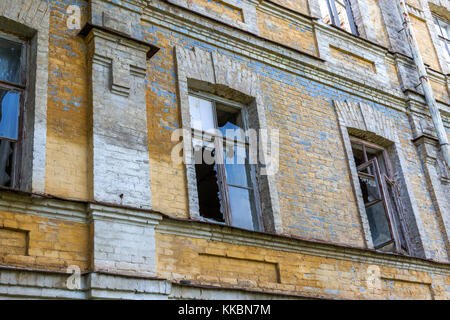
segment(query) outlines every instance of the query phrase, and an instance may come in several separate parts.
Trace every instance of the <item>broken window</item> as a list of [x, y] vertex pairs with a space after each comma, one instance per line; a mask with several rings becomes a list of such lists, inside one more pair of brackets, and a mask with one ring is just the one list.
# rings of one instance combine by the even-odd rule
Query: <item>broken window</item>
[[351, 137], [352, 148], [365, 207], [375, 249], [388, 252], [395, 252], [405, 254], [410, 253], [410, 244], [402, 209], [397, 186], [392, 176], [392, 169], [388, 155], [385, 149], [374, 144]]
[[260, 217], [260, 209], [255, 180], [255, 168], [249, 162], [249, 144], [245, 133], [246, 127], [245, 120], [245, 106], [230, 101], [196, 92], [191, 92], [189, 98], [191, 125], [193, 136], [193, 144], [200, 215], [205, 219], [238, 227], [251, 230], [260, 230], [261, 226]]
[[358, 35], [357, 27], [355, 25], [353, 13], [350, 2], [349, 0], [319, 0], [322, 15], [322, 19], [325, 23], [337, 26], [338, 27], [356, 35]]
[[23, 63], [25, 54], [24, 44], [18, 40], [17, 42], [0, 36], [0, 186], [7, 187], [15, 187], [18, 177], [17, 163], [18, 161], [18, 145], [20, 142], [20, 119], [22, 102], [24, 90], [24, 76], [25, 72]]
[[441, 47], [444, 48], [443, 54], [450, 68], [450, 24], [446, 21], [436, 16], [434, 16], [434, 22], [437, 34], [438, 34], [438, 39], [441, 44]]

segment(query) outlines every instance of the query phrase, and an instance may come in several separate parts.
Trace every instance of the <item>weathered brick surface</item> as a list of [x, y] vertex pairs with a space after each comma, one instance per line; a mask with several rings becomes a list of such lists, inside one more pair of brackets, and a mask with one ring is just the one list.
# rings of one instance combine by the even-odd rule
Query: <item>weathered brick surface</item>
[[[8, 212], [0, 211], [0, 235], [2, 249], [0, 251], [0, 265], [5, 266], [11, 266], [25, 268], [34, 268], [42, 270], [56, 270], [65, 272], [70, 265], [76, 265], [82, 270], [87, 270], [89, 266], [89, 227], [81, 223], [64, 221], [25, 214], [16, 214]], [[9, 234], [8, 241], [2, 236], [6, 236], [6, 232], [12, 233], [11, 230], [15, 230], [14, 235]]]
[[[229, 244], [203, 239], [169, 235], [157, 233], [158, 274], [163, 277], [176, 280], [188, 280], [197, 283], [262, 290], [283, 293], [295, 293], [310, 296], [320, 296], [330, 298], [359, 299], [446, 299], [450, 298], [447, 288], [450, 282], [450, 276], [438, 275], [431, 272], [418, 271], [360, 262], [345, 261], [333, 258], [326, 258], [312, 255], [278, 251], [257, 247]], [[242, 262], [246, 262], [247, 267], [242, 267]]]
[[79, 5], [82, 10], [82, 23], [86, 22], [87, 1], [71, 1], [70, 3], [60, 2], [53, 2], [50, 18], [49, 59], [49, 90], [47, 120], [48, 121], [47, 136], [46, 188], [45, 192], [59, 196], [78, 199], [85, 199], [89, 198], [88, 177], [88, 153], [89, 116], [88, 75], [86, 49], [83, 39], [77, 36], [77, 30], [68, 30], [66, 20], [66, 11], [69, 4]]
[[317, 55], [316, 45], [313, 31], [311, 26], [291, 19], [284, 19], [279, 15], [275, 16], [265, 11], [257, 11], [258, 20], [258, 24], [261, 36], [296, 49], [306, 52], [313, 55]]
[[373, 61], [368, 60], [338, 48], [330, 47], [331, 55], [334, 59], [336, 59], [341, 63], [352, 69], [359, 69], [364, 72], [372, 73], [376, 73], [376, 69]]
[[423, 19], [420, 18], [413, 15], [410, 15], [412, 25], [417, 39], [420, 39], [420, 45], [419, 49], [425, 63], [429, 65], [433, 69], [437, 71], [441, 71], [441, 69], [436, 52], [436, 50], [431, 39], [430, 32], [426, 23]]
[[[44, 114], [36, 123], [47, 128], [46, 139], [36, 140], [44, 146], [36, 156], [47, 165], [33, 168], [33, 179], [46, 187], [33, 190], [68, 199], [95, 200], [138, 208], [149, 208], [175, 218], [192, 219], [192, 201], [189, 197], [186, 167], [172, 163], [171, 152], [175, 144], [170, 138], [174, 130], [183, 127], [182, 113], [189, 111], [181, 99], [179, 70], [194, 62], [186, 76], [225, 86], [258, 99], [258, 107], [263, 109], [268, 128], [280, 130], [280, 170], [274, 178], [280, 210], [279, 230], [286, 235], [361, 248], [370, 247], [354, 184], [344, 132], [353, 129], [368, 131], [367, 136], [390, 141], [402, 157], [392, 158], [401, 184], [402, 200], [409, 215], [407, 223], [414, 229], [413, 241], [424, 253], [426, 259], [449, 262], [448, 200], [443, 199], [448, 192], [448, 179], [437, 155], [430, 155], [423, 145], [411, 141], [424, 132], [415, 128], [417, 121], [427, 114], [412, 61], [401, 54], [410, 55], [392, 0], [351, 0], [362, 36], [380, 45], [371, 44], [294, 12], [317, 16], [317, 0], [259, 2], [224, 0], [129, 1], [120, 7], [114, 2], [77, 0], [57, 1], [51, 0], [48, 42], [49, 61], [37, 60], [37, 68], [48, 68], [48, 96]], [[240, 244], [177, 234], [180, 230], [158, 233], [146, 222], [137, 222], [118, 209], [109, 208], [109, 217], [89, 220], [81, 212], [73, 222], [70, 211], [63, 215], [26, 204], [9, 205], [3, 200], [0, 205], [12, 210], [0, 211], [0, 265], [61, 271], [73, 263], [88, 271], [98, 270], [128, 274], [157, 275], [169, 280], [191, 280], [197, 283], [314, 296], [366, 299], [449, 298], [450, 278], [443, 264], [436, 264], [436, 270], [419, 270], [420, 261], [410, 261], [412, 268], [382, 264], [379, 255], [380, 285], [375, 290], [368, 285], [369, 260], [341, 257], [329, 258], [311, 253], [298, 253], [294, 243], [291, 251], [250, 245], [240, 238]], [[444, 75], [424, 14], [412, 18], [425, 62], [434, 70], [431, 81], [448, 128], [448, 76]], [[87, 21], [118, 31], [121, 35], [105, 35], [94, 45], [66, 26], [66, 9], [70, 4], [81, 7], [81, 25]], [[0, 15], [35, 28], [43, 13], [37, 0], [32, 0], [26, 15], [18, 1], [6, 9], [5, 2], [0, 3]], [[340, 122], [334, 101], [364, 104], [364, 117], [355, 121], [364, 122], [364, 127]], [[120, 290], [135, 290], [125, 279], [109, 291], [102, 287], [100, 277], [94, 279], [103, 297], [120, 297]], [[140, 45], [123, 45], [128, 36], [159, 47], [160, 51], [148, 61]], [[422, 5], [416, 0], [408, 2], [419, 11]], [[258, 83], [244, 79], [245, 75], [256, 76]], [[186, 56], [175, 57], [175, 47]], [[190, 222], [184, 222], [183, 230], [190, 230]], [[209, 57], [204, 59], [191, 58], [197, 54]], [[38, 32], [42, 43], [46, 33]], [[132, 292], [125, 297], [136, 297]]]

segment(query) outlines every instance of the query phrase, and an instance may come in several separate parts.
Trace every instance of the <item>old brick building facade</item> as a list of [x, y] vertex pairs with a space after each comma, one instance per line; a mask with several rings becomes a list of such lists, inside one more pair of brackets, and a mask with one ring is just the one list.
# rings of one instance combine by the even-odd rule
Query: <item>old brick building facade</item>
[[[385, 0], [0, 0], [0, 283], [0, 298], [122, 298], [129, 299], [228, 298], [450, 299], [450, 173], [440, 149], [395, 1]], [[450, 138], [450, 9], [448, 0], [407, 0], [407, 7], [446, 131]], [[248, 141], [233, 140], [222, 143], [212, 134], [213, 147], [208, 147], [196, 140], [208, 124], [220, 130], [229, 126], [278, 132], [278, 170], [267, 174], [268, 164], [220, 165], [187, 162], [193, 154], [183, 151], [184, 162], [174, 161], [177, 129], [196, 129], [184, 139], [202, 150], [213, 148], [217, 156], [229, 152], [228, 143], [248, 149]]]

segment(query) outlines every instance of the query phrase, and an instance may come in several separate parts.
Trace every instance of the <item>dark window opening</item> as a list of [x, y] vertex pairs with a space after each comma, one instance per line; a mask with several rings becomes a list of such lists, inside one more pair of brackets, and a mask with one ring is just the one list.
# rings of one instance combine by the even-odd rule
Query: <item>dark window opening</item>
[[250, 230], [260, 230], [261, 226], [260, 219], [260, 208], [258, 192], [256, 186], [255, 168], [248, 161], [249, 145], [244, 132], [245, 128], [245, 120], [243, 107], [228, 104], [220, 99], [220, 101], [205, 97], [199, 93], [189, 95], [191, 126], [193, 130], [193, 137], [196, 174], [200, 216], [222, 223]]
[[[200, 216], [220, 222], [225, 222], [223, 211], [221, 204], [221, 198], [219, 186], [217, 164], [208, 164], [202, 161], [202, 163], [198, 163], [195, 165], [197, 186], [199, 202], [200, 212]], [[202, 148], [196, 151], [196, 159], [198, 158], [197, 154], [200, 153], [202, 155], [209, 150]], [[210, 155], [214, 157], [214, 154]]]
[[375, 145], [352, 137], [352, 148], [365, 207], [371, 232], [373, 244], [376, 249], [387, 252], [395, 252], [405, 254], [409, 254], [411, 247], [401, 204], [397, 186], [392, 177], [392, 169], [387, 152], [384, 148]]

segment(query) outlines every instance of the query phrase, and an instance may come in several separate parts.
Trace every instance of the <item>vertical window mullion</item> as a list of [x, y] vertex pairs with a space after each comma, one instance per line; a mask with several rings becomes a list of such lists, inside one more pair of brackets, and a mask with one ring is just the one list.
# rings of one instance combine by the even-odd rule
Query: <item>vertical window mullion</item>
[[335, 3], [335, 0], [327, 0], [328, 7], [330, 12], [331, 20], [332, 24], [338, 27], [340, 27], [340, 23], [337, 10]]
[[[250, 169], [251, 180], [252, 182], [252, 186], [255, 202], [256, 213], [258, 225], [254, 226], [261, 231], [264, 229], [263, 225], [261, 207], [261, 202], [259, 192], [259, 188], [257, 182], [257, 178], [256, 165], [250, 163], [250, 145], [248, 145], [248, 161], [249, 161], [248, 165]], [[245, 131], [249, 130], [248, 121], [248, 114], [246, 109], [242, 109], [243, 118], [244, 126]], [[246, 143], [249, 143], [247, 135], [246, 138]]]
[[350, 26], [351, 30], [353, 34], [358, 35], [358, 33], [356, 25], [354, 21], [353, 11], [350, 3], [349, 0], [344, 0], [345, 5], [346, 9], [346, 12]]
[[396, 229], [393, 224], [395, 221], [393, 218], [390, 206], [389, 207], [387, 199], [386, 197], [387, 193], [387, 189], [385, 184], [385, 180], [381, 175], [378, 163], [378, 161], [375, 157], [373, 160], [375, 164], [375, 168], [377, 177], [379, 180], [379, 186], [385, 209], [389, 226], [391, 234], [394, 239], [395, 245], [397, 252], [401, 252], [401, 246], [399, 240], [399, 236]]
[[[221, 194], [222, 200], [222, 204], [224, 212], [224, 218], [227, 225], [232, 225], [232, 216], [229, 196], [228, 187], [226, 179], [225, 161], [226, 161], [223, 150], [224, 141], [224, 137], [216, 137], [214, 140], [216, 151], [216, 163], [218, 174], [218, 178], [220, 187], [219, 189]], [[218, 136], [219, 136], [218, 124], [217, 115], [216, 103], [214, 100], [212, 103], [213, 108], [214, 124], [217, 131]], [[217, 163], [219, 159], [221, 159], [221, 163]]]
[[[25, 132], [25, 123], [24, 125], [25, 119], [24, 120], [25, 112], [25, 94], [22, 90], [20, 98], [19, 112], [18, 135], [18, 141], [14, 144], [13, 157], [13, 163], [16, 164], [22, 163], [23, 157], [22, 158], [23, 152], [23, 140]], [[14, 165], [12, 172], [11, 183], [11, 187], [19, 189], [21, 182], [21, 173], [22, 171], [19, 165]]]
[[404, 218], [403, 211], [400, 200], [397, 185], [393, 180], [386, 176], [384, 178], [385, 183], [390, 185], [393, 193], [392, 198], [398, 214], [398, 218], [400, 225], [400, 229], [402, 230], [405, 241], [407, 253], [411, 250], [411, 244], [409, 236], [407, 227], [406, 226], [406, 222]]

